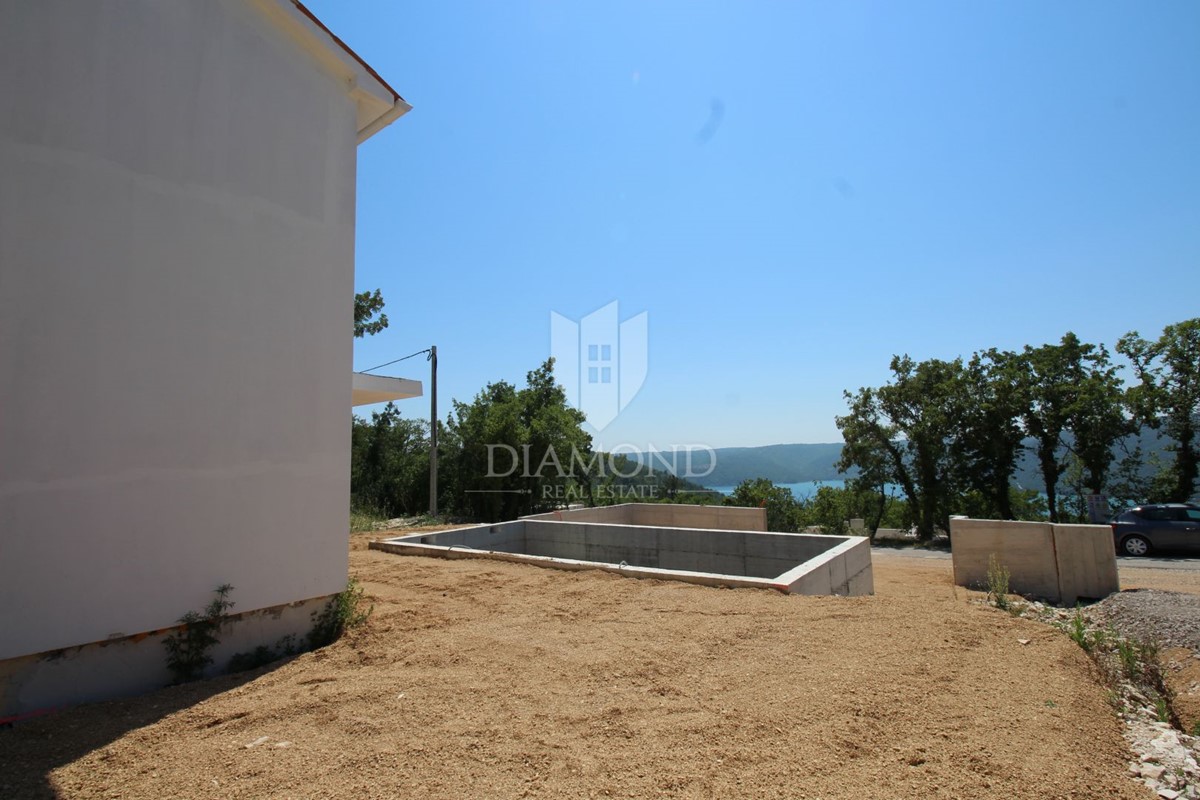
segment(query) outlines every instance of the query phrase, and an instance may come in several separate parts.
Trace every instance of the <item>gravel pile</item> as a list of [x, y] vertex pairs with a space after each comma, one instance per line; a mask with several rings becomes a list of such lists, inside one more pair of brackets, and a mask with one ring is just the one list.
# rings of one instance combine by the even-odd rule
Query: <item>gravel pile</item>
[[1087, 609], [1089, 617], [1104, 625], [1110, 625], [1126, 638], [1142, 641], [1154, 641], [1161, 647], [1184, 647], [1200, 652], [1200, 595], [1145, 589], [1116, 593]]

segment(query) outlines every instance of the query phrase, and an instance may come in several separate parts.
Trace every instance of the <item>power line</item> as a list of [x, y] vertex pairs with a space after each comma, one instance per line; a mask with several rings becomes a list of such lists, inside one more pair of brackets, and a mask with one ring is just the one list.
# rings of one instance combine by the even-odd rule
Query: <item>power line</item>
[[361, 370], [362, 373], [368, 373], [373, 371], [414, 357], [418, 355], [427, 354], [431, 354], [432, 350], [430, 347], [413, 353], [409, 355], [370, 368], [365, 370]]

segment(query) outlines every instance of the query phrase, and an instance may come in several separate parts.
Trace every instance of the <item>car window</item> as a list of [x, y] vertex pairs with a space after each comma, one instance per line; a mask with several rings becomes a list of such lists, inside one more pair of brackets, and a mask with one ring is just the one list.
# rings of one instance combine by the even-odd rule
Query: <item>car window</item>
[[1165, 521], [1170, 519], [1166, 509], [1152, 507], [1148, 507], [1137, 510], [1136, 513], [1144, 519], [1154, 521]]
[[1186, 509], [1186, 519], [1189, 521], [1200, 522], [1200, 510], [1190, 509]]

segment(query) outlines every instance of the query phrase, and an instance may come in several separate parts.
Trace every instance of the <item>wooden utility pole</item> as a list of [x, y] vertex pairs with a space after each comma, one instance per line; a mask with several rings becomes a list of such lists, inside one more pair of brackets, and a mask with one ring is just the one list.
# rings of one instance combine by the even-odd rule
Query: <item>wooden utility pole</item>
[[429, 358], [431, 366], [430, 391], [431, 404], [430, 421], [430, 516], [436, 516], [438, 512], [437, 487], [438, 469], [438, 425], [437, 402], [437, 346], [431, 346]]

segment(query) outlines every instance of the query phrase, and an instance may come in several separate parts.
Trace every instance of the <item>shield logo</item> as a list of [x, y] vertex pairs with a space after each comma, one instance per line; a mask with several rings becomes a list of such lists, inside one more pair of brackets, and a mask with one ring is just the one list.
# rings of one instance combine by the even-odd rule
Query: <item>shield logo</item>
[[598, 432], [607, 427], [630, 402], [644, 384], [648, 365], [648, 313], [644, 312], [623, 322], [619, 322], [617, 300], [576, 322], [553, 311], [550, 316], [551, 338], [551, 354], [555, 361], [555, 376], [565, 391], [568, 402], [586, 415], [588, 424]]

